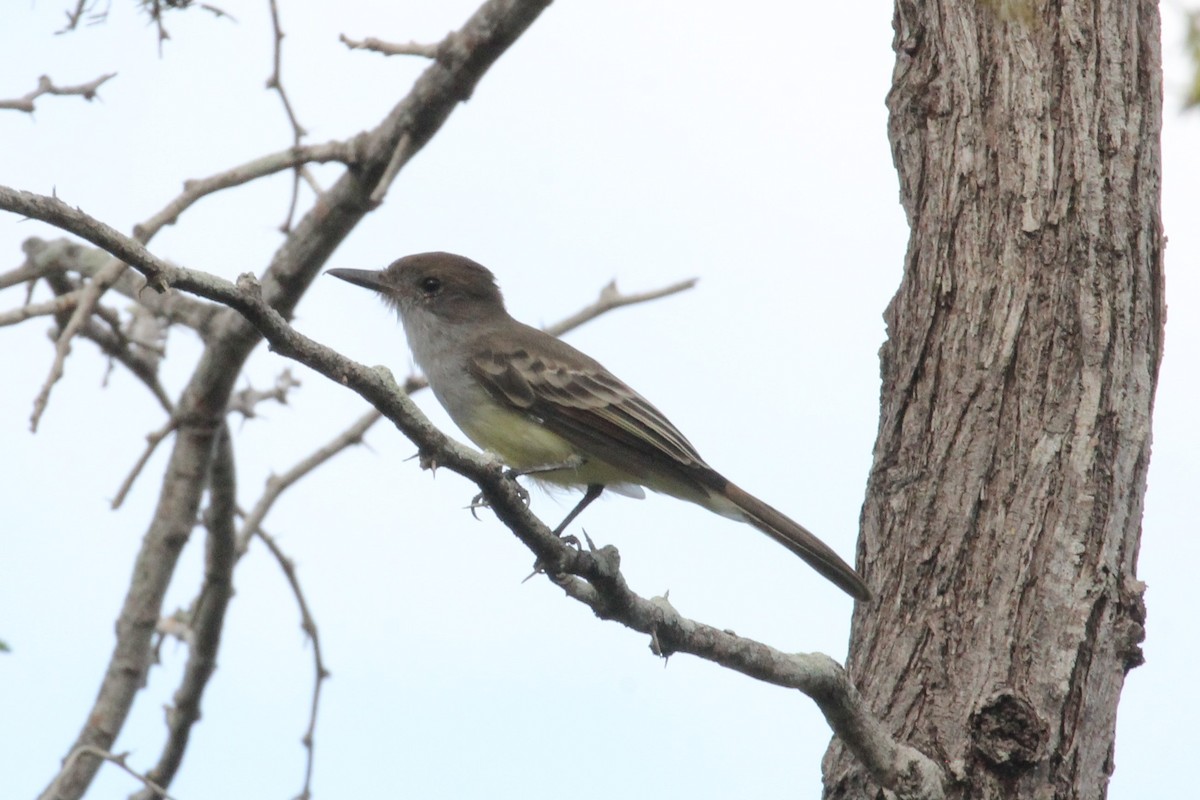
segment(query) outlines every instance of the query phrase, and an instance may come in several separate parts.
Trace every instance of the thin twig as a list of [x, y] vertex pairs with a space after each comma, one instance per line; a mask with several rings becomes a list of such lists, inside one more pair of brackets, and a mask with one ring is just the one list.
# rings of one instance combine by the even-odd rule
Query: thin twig
[[369, 199], [373, 207], [381, 205], [392, 183], [400, 171], [416, 153], [420, 148], [407, 132], [398, 142], [380, 180], [371, 194]]
[[122, 505], [137, 478], [160, 443], [173, 431], [178, 427], [178, 419], [172, 414], [164, 425], [159, 429], [147, 435], [147, 445], [139, 458], [125, 478], [111, 502], [112, 509], [116, 510]]
[[[299, 123], [290, 100], [282, 82], [281, 67], [283, 34], [276, 0], [269, 0], [269, 5], [273, 30], [273, 71], [267, 82], [267, 88], [275, 90], [280, 98], [293, 132], [293, 148], [299, 148], [306, 131]], [[290, 231], [297, 206], [301, 176], [298, 164], [294, 170], [292, 193], [287, 215], [280, 228], [281, 232], [286, 233]]]
[[273, 401], [282, 405], [287, 405], [290, 391], [301, 385], [288, 367], [276, 379], [275, 385], [271, 389], [265, 390], [257, 390], [252, 387], [248, 387], [233, 394], [227, 406], [227, 411], [231, 413], [239, 413], [246, 420], [257, 416], [256, 408], [260, 402]]
[[260, 526], [275, 502], [283, 492], [307, 475], [349, 447], [361, 444], [365, 434], [381, 417], [380, 413], [373, 409], [362, 416], [345, 430], [282, 474], [270, 476], [267, 481], [265, 491], [244, 519], [238, 538], [238, 555], [245, 553], [250, 538]]
[[314, 683], [307, 728], [302, 740], [306, 753], [306, 761], [304, 785], [299, 798], [310, 798], [314, 758], [315, 729], [322, 683], [329, 675], [323, 661], [316, 624], [305, 598], [292, 560], [286, 556], [276, 541], [262, 527], [263, 520], [281, 494], [301, 479], [347, 448], [361, 443], [364, 435], [383, 415], [373, 408], [339, 435], [281, 475], [268, 478], [265, 492], [249, 513], [245, 515], [236, 542], [235, 549], [238, 559], [247, 551], [251, 536], [258, 536], [266, 545], [280, 565], [296, 599], [301, 616], [301, 627], [312, 641], [314, 650]]
[[156, 370], [157, 362], [132, 351], [122, 337], [89, 319], [77, 335], [95, 343], [104, 353], [124, 366], [137, 378], [141, 381], [165, 410], [169, 413], [174, 409], [172, 402], [158, 378]]
[[[74, 9], [66, 11], [67, 23], [63, 28], [55, 32], [56, 36], [76, 29], [85, 12], [87, 9], [89, 0], [76, 0], [76, 5]], [[92, 0], [93, 4], [96, 1]]]
[[[97, 276], [110, 262], [112, 257], [101, 249], [82, 246], [79, 242], [63, 238], [47, 241], [33, 236], [21, 243], [27, 260], [21, 268], [0, 276], [0, 288], [38, 278], [45, 278], [57, 294], [64, 294], [76, 288], [60, 281], [58, 276], [65, 276], [67, 272], [75, 272], [84, 278]], [[153, 291], [145, 291], [146, 281], [139, 273], [127, 270], [110, 287], [144, 308], [153, 315], [171, 324], [182, 324], [194, 330], [204, 339], [213, 317], [221, 311], [221, 307], [180, 293], [161, 294]]]
[[432, 44], [413, 42], [404, 44], [387, 42], [371, 36], [361, 40], [352, 39], [341, 33], [338, 39], [351, 50], [360, 49], [379, 53], [386, 56], [401, 55], [413, 55], [433, 59], [437, 57], [439, 44]]
[[263, 156], [208, 177], [186, 181], [183, 192], [152, 217], [134, 227], [134, 237], [146, 244], [164, 226], [174, 224], [180, 215], [198, 200], [221, 190], [246, 184], [256, 179], [288, 169], [296, 169], [306, 164], [336, 162], [351, 165], [357, 162], [360, 137], [345, 141], [334, 141], [313, 145], [293, 146], [285, 150]]
[[39, 77], [37, 87], [22, 97], [9, 100], [0, 100], [0, 110], [15, 110], [32, 114], [35, 110], [35, 100], [44, 95], [57, 95], [61, 96], [74, 95], [80, 96], [89, 101], [96, 99], [98, 89], [102, 84], [115, 77], [117, 73], [109, 73], [83, 84], [63, 87], [57, 86], [47, 75]]
[[695, 286], [698, 279], [691, 278], [654, 290], [630, 294], [623, 294], [618, 290], [615, 280], [606, 285], [601, 291], [598, 298], [595, 302], [552, 326], [545, 327], [546, 332], [555, 336], [559, 336], [609, 311], [622, 307], [646, 302], [658, 299], [688, 290]]
[[56, 342], [55, 354], [49, 374], [35, 399], [30, 421], [30, 430], [36, 432], [39, 421], [47, 406], [52, 389], [64, 374], [65, 360], [70, 351], [70, 342], [84, 325], [95, 309], [104, 290], [119, 278], [127, 266], [122, 262], [113, 258], [84, 288], [67, 324], [60, 333]]
[[82, 290], [75, 290], [65, 294], [59, 295], [52, 300], [36, 304], [27, 303], [9, 312], [0, 312], [0, 327], [16, 324], [38, 316], [58, 315], [71, 310], [77, 305]]
[[88, 755], [100, 760], [113, 763], [125, 772], [139, 781], [157, 797], [166, 800], [174, 800], [164, 787], [160, 786], [144, 775], [134, 770], [126, 763], [129, 753], [114, 754], [93, 745], [81, 745], [73, 750], [65, 761], [59, 776], [51, 786], [47, 793], [53, 797], [58, 788], [59, 779], [69, 771], [81, 757]]
[[259, 526], [253, 528], [253, 534], [263, 541], [279, 564], [296, 599], [301, 617], [301, 628], [312, 643], [313, 651], [314, 681], [307, 727], [302, 738], [302, 743], [306, 751], [305, 777], [303, 787], [296, 800], [308, 800], [311, 796], [311, 783], [315, 759], [315, 728], [318, 712], [322, 685], [330, 676], [323, 659], [317, 625], [307, 603], [295, 569], [295, 564], [282, 550], [275, 539]]

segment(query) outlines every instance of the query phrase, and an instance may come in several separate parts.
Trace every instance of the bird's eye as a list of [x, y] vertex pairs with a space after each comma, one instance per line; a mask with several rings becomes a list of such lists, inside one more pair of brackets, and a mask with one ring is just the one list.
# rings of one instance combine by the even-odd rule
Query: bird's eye
[[422, 292], [427, 296], [432, 296], [438, 294], [442, 288], [443, 284], [439, 278], [433, 277], [426, 277], [420, 281], [419, 286]]

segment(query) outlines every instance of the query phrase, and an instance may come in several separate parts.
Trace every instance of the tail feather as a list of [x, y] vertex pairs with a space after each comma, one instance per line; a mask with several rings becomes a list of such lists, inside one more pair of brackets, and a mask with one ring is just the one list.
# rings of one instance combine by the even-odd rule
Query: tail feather
[[724, 495], [745, 514], [745, 521], [763, 532], [801, 558], [819, 573], [859, 601], [868, 601], [871, 597], [871, 593], [860, 576], [828, 546], [806, 529], [780, 512], [731, 483], [726, 483]]

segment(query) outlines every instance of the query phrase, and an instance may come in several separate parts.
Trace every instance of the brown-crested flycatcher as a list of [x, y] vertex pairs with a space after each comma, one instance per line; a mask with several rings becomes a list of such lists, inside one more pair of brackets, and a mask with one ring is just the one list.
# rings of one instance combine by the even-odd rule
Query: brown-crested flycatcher
[[463, 256], [436, 252], [403, 257], [381, 271], [334, 269], [328, 273], [354, 284], [377, 291], [400, 315], [412, 351], [434, 394], [458, 426], [476, 444], [539, 481], [586, 490], [582, 500], [558, 528], [557, 533], [605, 489], [641, 497], [641, 486], [698, 504], [718, 514], [753, 525], [796, 554], [840, 588], [861, 601], [871, 596], [861, 577], [831, 549], [802, 526], [735, 485], [711, 468], [682, 434], [650, 403], [594, 360], [564, 342], [509, 316], [492, 272]]

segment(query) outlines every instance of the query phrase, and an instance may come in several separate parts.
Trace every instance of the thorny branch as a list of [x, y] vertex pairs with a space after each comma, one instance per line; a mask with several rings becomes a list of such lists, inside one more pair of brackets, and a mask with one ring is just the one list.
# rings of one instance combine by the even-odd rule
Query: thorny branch
[[[64, 238], [50, 241], [32, 237], [23, 242], [22, 248], [26, 256], [26, 262], [16, 270], [0, 275], [0, 288], [45, 278], [58, 295], [77, 287], [66, 288], [58, 284], [68, 272], [78, 273], [81, 278], [93, 278], [112, 260], [108, 253]], [[165, 296], [151, 291], [143, 291], [146, 286], [144, 278], [136, 272], [126, 271], [110, 287], [140, 306], [155, 317], [169, 324], [181, 324], [194, 330], [203, 338], [207, 336], [213, 317], [221, 310], [220, 306], [177, 293]]]
[[[226, 405], [247, 359], [263, 339], [236, 311], [218, 306], [201, 331], [205, 347], [175, 407], [180, 421], [165, 468], [160, 496], [135, 559], [132, 578], [117, 617], [114, 647], [95, 699], [85, 714], [70, 753], [86, 745], [108, 750], [121, 731], [152, 663], [155, 621], [161, 619], [164, 595], [195, 521]], [[363, 137], [358, 164], [344, 172], [299, 219], [262, 274], [261, 282], [248, 282], [258, 299], [287, 319], [328, 257], [374, 207], [373, 198], [396, 155], [416, 153], [434, 136], [458, 104], [466, 100], [486, 72], [538, 17], [550, 0], [485, 0], [455, 35], [454, 44], [423, 71], [403, 98]], [[88, 753], [65, 764], [42, 797], [75, 800], [87, 790], [102, 762]], [[127, 239], [108, 226], [98, 226], [111, 247], [139, 260], [145, 248], [126, 249]], [[35, 207], [43, 198], [0, 190], [5, 199], [32, 198]], [[150, 286], [165, 287], [156, 276]], [[43, 209], [63, 207], [52, 202]]]
[[314, 666], [314, 682], [308, 721], [302, 740], [306, 753], [305, 775], [302, 789], [296, 800], [308, 800], [311, 796], [311, 783], [314, 765], [315, 729], [322, 686], [330, 674], [324, 663], [317, 626], [309, 608], [295, 569], [294, 563], [282, 550], [274, 538], [259, 526], [252, 532], [265, 544], [280, 566], [296, 599], [301, 617], [301, 627], [312, 643]]
[[98, 88], [104, 83], [116, 76], [116, 73], [109, 73], [83, 84], [63, 87], [57, 86], [47, 75], [39, 77], [37, 87], [22, 97], [8, 100], [0, 100], [0, 110], [15, 110], [32, 114], [35, 110], [35, 100], [44, 95], [57, 95], [62, 96], [79, 95], [89, 102], [97, 97]]
[[576, 550], [557, 537], [526, 507], [515, 483], [506, 477], [501, 465], [447, 438], [426, 419], [385, 370], [371, 370], [298, 333], [263, 298], [258, 282], [249, 274], [240, 277], [236, 286], [214, 276], [173, 266], [146, 251], [141, 245], [56, 199], [0, 188], [0, 207], [49, 222], [87, 239], [136, 267], [159, 292], [173, 287], [234, 308], [266, 338], [275, 352], [304, 364], [335, 381], [344, 384], [372, 403], [418, 446], [423, 456], [474, 481], [497, 516], [535, 555], [544, 572], [570, 596], [588, 605], [599, 617], [614, 620], [651, 637], [652, 647], [658, 654], [689, 653], [766, 682], [801, 691], [815, 700], [839, 738], [856, 754], [880, 784], [903, 797], [941, 799], [945, 777], [941, 768], [924, 754], [895, 740], [867, 709], [841, 667], [826, 656], [786, 654], [768, 646], [683, 617], [662, 599], [644, 599], [630, 589], [619, 569], [619, 554], [611, 545], [596, 551]]
[[250, 387], [237, 391], [231, 398], [227, 408], [227, 412], [240, 414], [244, 419], [256, 418], [258, 404], [267, 401], [273, 401], [281, 405], [287, 405], [289, 392], [294, 388], [300, 386], [300, 382], [293, 376], [290, 369], [285, 369], [277, 378], [274, 386], [266, 390], [258, 390]]
[[[273, 31], [273, 71], [267, 82], [267, 88], [275, 90], [280, 98], [293, 133], [293, 149], [299, 149], [306, 131], [299, 123], [288, 95], [282, 82], [281, 65], [284, 34], [281, 27], [278, 9], [276, 0], [269, 0], [269, 4]], [[280, 227], [281, 232], [286, 233], [290, 230], [297, 207], [301, 177], [301, 167], [298, 163], [294, 168], [292, 194], [286, 218]]]

